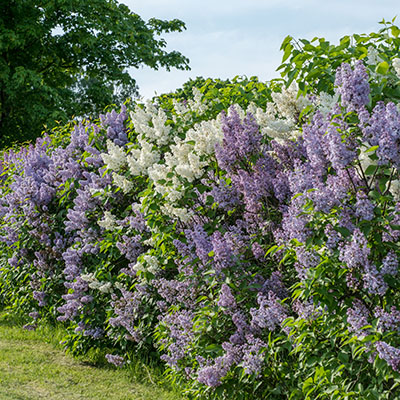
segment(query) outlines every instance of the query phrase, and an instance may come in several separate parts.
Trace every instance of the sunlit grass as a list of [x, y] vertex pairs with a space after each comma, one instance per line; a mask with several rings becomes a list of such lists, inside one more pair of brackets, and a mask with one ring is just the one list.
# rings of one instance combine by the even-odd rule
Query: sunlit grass
[[68, 355], [64, 354], [57, 344], [63, 335], [63, 331], [49, 326], [39, 328], [35, 331], [28, 331], [23, 329], [20, 323], [3, 313], [0, 317], [0, 399], [15, 400], [34, 400], [38, 399], [61, 400], [83, 400], [90, 399], [103, 400], [145, 400], [149, 399], [166, 400], [177, 400], [182, 398], [178, 394], [161, 387], [157, 384], [160, 380], [161, 374], [156, 368], [150, 368], [139, 361], [133, 363], [125, 369], [116, 369], [110, 366], [95, 366], [83, 360], [77, 360]]

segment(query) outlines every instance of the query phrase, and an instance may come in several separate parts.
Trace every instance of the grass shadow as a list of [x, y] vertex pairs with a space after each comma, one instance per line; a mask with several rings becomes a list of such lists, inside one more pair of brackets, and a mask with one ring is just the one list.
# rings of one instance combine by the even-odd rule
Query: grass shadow
[[6, 327], [10, 328], [15, 327], [20, 327], [21, 327], [21, 329], [25, 322], [23, 318], [17, 315], [10, 313], [5, 309], [0, 309], [0, 326], [2, 327]]

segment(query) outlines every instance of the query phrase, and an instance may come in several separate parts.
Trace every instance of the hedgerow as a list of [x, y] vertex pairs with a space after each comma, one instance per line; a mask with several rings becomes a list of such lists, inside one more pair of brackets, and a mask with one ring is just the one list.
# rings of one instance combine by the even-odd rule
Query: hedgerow
[[254, 78], [236, 78], [233, 82], [197, 79], [174, 94], [160, 96], [148, 102], [128, 104], [100, 116], [98, 121], [82, 121], [45, 136], [32, 145], [3, 153], [1, 164], [1, 246], [0, 292], [3, 306], [32, 318], [26, 327], [33, 330], [40, 320], [59, 321], [69, 330], [64, 342], [67, 349], [77, 355], [95, 348], [107, 349], [107, 361], [121, 367], [135, 352], [158, 358], [166, 365], [166, 377], [180, 385], [188, 398], [355, 399], [392, 399], [399, 395], [400, 325], [398, 267], [400, 220], [400, 114], [398, 105], [400, 76], [399, 29], [391, 22], [377, 33], [343, 38], [337, 47], [319, 38], [317, 46], [303, 40], [297, 49], [290, 38], [284, 40], [283, 78], [265, 84]]

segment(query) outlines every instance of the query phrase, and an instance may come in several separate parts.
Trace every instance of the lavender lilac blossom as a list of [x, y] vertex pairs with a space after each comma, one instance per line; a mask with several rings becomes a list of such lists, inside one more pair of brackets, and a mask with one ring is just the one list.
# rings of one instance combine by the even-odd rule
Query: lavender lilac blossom
[[370, 87], [368, 81], [369, 78], [365, 67], [362, 61], [358, 59], [353, 70], [348, 63], [344, 63], [337, 69], [335, 84], [338, 88], [338, 92], [341, 94], [342, 105], [346, 107], [347, 111], [356, 111], [369, 103], [369, 99]]

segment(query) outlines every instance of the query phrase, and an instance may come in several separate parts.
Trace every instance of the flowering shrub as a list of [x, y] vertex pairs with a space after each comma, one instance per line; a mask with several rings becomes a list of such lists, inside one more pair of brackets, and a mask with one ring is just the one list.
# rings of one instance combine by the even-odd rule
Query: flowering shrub
[[[64, 346], [76, 354], [99, 348], [107, 350], [106, 359], [117, 366], [124, 366], [133, 352], [158, 355], [170, 379], [178, 382], [190, 398], [357, 399], [392, 399], [398, 395], [400, 359], [400, 315], [398, 271], [400, 216], [400, 112], [391, 89], [400, 85], [399, 60], [387, 52], [387, 68], [382, 68], [382, 55], [369, 56], [367, 63], [347, 57], [346, 49], [331, 88], [321, 92], [319, 77], [297, 83], [292, 79], [263, 84], [254, 79], [202, 82], [201, 88], [188, 84], [193, 91], [161, 96], [143, 104], [128, 105], [99, 117], [99, 121], [83, 122], [57, 134], [43, 137], [35, 145], [4, 153], [1, 163], [1, 242], [0, 289], [2, 305], [28, 316], [30, 329], [41, 319], [59, 320], [69, 329]], [[398, 42], [394, 26], [388, 45]], [[375, 89], [381, 81], [385, 86], [379, 98]], [[382, 33], [374, 37], [381, 44]]]

